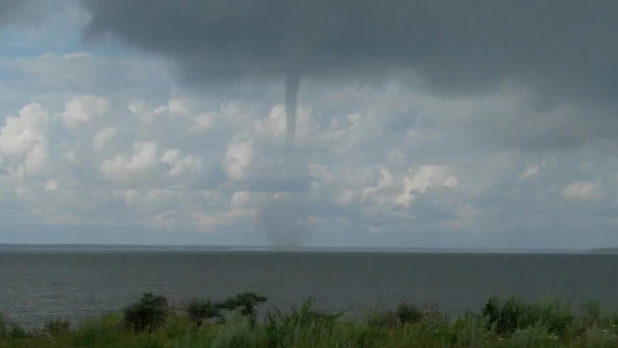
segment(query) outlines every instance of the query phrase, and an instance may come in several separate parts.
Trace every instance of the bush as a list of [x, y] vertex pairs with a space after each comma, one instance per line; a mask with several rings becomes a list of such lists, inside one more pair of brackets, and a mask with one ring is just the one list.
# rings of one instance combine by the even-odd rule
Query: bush
[[544, 326], [549, 332], [558, 334], [564, 331], [569, 324], [573, 322], [574, 316], [571, 312], [569, 307], [565, 307], [555, 300], [547, 302], [530, 305], [523, 303], [519, 300], [514, 298], [508, 298], [502, 303], [497, 297], [491, 297], [483, 307], [482, 314], [487, 321], [488, 328], [493, 328], [498, 333], [511, 333], [519, 329], [520, 330], [537, 326]]
[[46, 322], [44, 326], [44, 331], [47, 333], [52, 334], [65, 333], [69, 331], [70, 329], [70, 322], [69, 320], [59, 319], [54, 319]]
[[524, 320], [524, 316], [527, 312], [523, 304], [519, 300], [512, 298], [507, 299], [503, 304], [497, 297], [492, 297], [484, 304], [482, 311], [483, 317], [488, 320], [488, 328], [493, 328], [499, 333], [509, 333], [513, 332], [520, 327]]
[[256, 294], [251, 292], [244, 292], [233, 297], [229, 298], [222, 303], [218, 305], [219, 308], [238, 312], [241, 316], [254, 317], [256, 313], [255, 310], [256, 307], [267, 300], [267, 298]]
[[419, 322], [423, 319], [424, 315], [422, 311], [417, 307], [413, 305], [403, 302], [396, 309], [395, 314], [400, 324], [413, 323]]
[[423, 309], [406, 302], [402, 302], [397, 306], [395, 310], [377, 311], [371, 313], [366, 319], [367, 324], [374, 327], [385, 328], [391, 328], [402, 325], [417, 323], [423, 321], [440, 322], [444, 322], [448, 321], [448, 317], [443, 313], [438, 311], [436, 306], [428, 306]]
[[603, 315], [599, 301], [591, 301], [584, 303], [581, 307], [582, 318], [587, 326], [597, 325], [601, 322]]
[[219, 306], [210, 300], [206, 299], [193, 299], [185, 304], [184, 309], [190, 321], [196, 325], [201, 326], [206, 320], [210, 319], [221, 318], [221, 310]]
[[386, 328], [392, 328], [399, 325], [399, 320], [395, 312], [391, 310], [375, 310], [366, 313], [364, 322], [371, 327]]
[[293, 345], [295, 336], [303, 333], [307, 339], [313, 339], [328, 332], [332, 331], [336, 324], [342, 313], [335, 314], [331, 314], [320, 312], [314, 309], [313, 302], [310, 298], [299, 308], [294, 308], [288, 313], [284, 313], [278, 309], [267, 314], [264, 324], [265, 338], [265, 347], [285, 347]]
[[11, 339], [15, 339], [26, 338], [29, 336], [28, 332], [24, 329], [18, 324], [12, 321], [8, 320], [0, 314], [0, 338]]
[[124, 322], [126, 327], [132, 330], [140, 332], [146, 330], [150, 331], [155, 329], [163, 323], [164, 323], [167, 317], [169, 308], [168, 305], [168, 300], [164, 296], [156, 295], [152, 293], [147, 293], [141, 296], [143, 297], [137, 302], [124, 308]]

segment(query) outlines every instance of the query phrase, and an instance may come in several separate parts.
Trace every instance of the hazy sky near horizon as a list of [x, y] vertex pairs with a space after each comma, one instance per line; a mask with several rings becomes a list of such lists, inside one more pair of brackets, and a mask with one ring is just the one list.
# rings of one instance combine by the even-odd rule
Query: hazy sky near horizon
[[[618, 246], [618, 40], [618, 1], [474, 0], [454, 4], [445, 0], [390, 1], [350, 0], [227, 0], [180, 0], [172, 1], [134, 0], [0, 0], [0, 242], [71, 243], [211, 244], [263, 245], [270, 242], [256, 226], [255, 217], [293, 214], [298, 208], [285, 203], [269, 205], [273, 209], [261, 215], [261, 207], [304, 190], [310, 200], [305, 245], [336, 246], [575, 248]], [[302, 75], [296, 140], [298, 151], [291, 173], [284, 167], [285, 114], [282, 82], [288, 68]]]

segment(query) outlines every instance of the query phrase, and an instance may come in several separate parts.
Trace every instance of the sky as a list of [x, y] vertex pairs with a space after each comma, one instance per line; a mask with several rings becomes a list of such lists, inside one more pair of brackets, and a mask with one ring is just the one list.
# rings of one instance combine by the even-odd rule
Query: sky
[[[448, 1], [282, 0], [185, 0], [169, 1], [137, 0], [0, 0], [0, 243], [73, 243], [325, 246], [342, 247], [547, 248], [585, 248], [618, 246], [618, 82], [617, 1], [473, 0], [454, 4]], [[286, 149], [286, 93], [298, 87], [294, 150]]]

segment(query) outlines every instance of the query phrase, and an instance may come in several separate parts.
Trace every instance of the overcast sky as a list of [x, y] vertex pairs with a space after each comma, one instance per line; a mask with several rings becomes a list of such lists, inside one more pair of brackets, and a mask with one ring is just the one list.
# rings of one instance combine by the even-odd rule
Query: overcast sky
[[[141, 0], [0, 0], [0, 242], [267, 245], [274, 239], [311, 246], [571, 248], [618, 246], [618, 39], [618, 1], [537, 0], [471, 1], [271, 0], [187, 0], [165, 1]], [[301, 77], [295, 158], [286, 163], [285, 140], [284, 77], [292, 73]], [[302, 216], [301, 238], [266, 233]]]

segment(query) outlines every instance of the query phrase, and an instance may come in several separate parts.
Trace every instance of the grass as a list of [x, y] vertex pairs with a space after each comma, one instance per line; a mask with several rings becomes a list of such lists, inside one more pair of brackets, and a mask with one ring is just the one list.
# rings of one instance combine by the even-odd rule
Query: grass
[[192, 299], [178, 306], [169, 305], [166, 298], [153, 294], [145, 294], [138, 300], [117, 313], [79, 322], [74, 326], [69, 321], [58, 319], [49, 322], [40, 329], [26, 330], [0, 315], [0, 347], [127, 347], [144, 348], [167, 347], [172, 348], [195, 347], [245, 348], [260, 347], [283, 348], [356, 347], [360, 348], [381, 347], [618, 347], [618, 313], [604, 313], [598, 303], [590, 302], [575, 311], [570, 305], [554, 300], [526, 303], [514, 298], [490, 298], [477, 312], [470, 312], [459, 318], [449, 318], [432, 306], [421, 308], [405, 302], [393, 310], [369, 312], [359, 320], [344, 319], [340, 313], [329, 314], [317, 311], [310, 300], [299, 307], [286, 310], [274, 310], [258, 320], [255, 309], [267, 298], [250, 293], [243, 293], [219, 303], [204, 299]]

